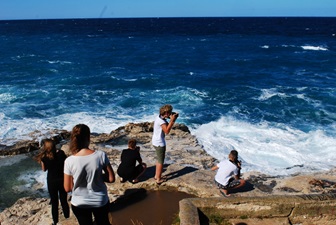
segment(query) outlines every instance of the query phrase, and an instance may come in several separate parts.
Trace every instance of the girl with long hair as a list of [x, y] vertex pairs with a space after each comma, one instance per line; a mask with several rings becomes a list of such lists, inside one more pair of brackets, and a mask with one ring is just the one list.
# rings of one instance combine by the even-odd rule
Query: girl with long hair
[[80, 225], [93, 225], [92, 215], [94, 216], [96, 224], [103, 225], [110, 225], [108, 217], [109, 209], [109, 200], [106, 186], [104, 182], [114, 183], [115, 179], [115, 175], [105, 151], [95, 150], [89, 149], [90, 139], [90, 130], [88, 126], [84, 124], [78, 124], [73, 128], [71, 133], [70, 148], [72, 155], [67, 158], [65, 162], [64, 173], [64, 187], [67, 192], [72, 192], [71, 204], [72, 210]]
[[53, 221], [53, 225], [58, 223], [58, 212], [59, 198], [61, 203], [63, 213], [65, 218], [69, 218], [69, 205], [67, 201], [67, 194], [65, 190], [63, 185], [64, 177], [63, 172], [64, 166], [64, 162], [66, 158], [64, 151], [55, 149], [57, 148], [53, 140], [49, 139], [45, 139], [42, 144], [41, 152], [36, 156], [36, 160], [40, 163], [43, 171], [48, 171], [47, 176], [47, 186], [51, 201], [51, 209]]

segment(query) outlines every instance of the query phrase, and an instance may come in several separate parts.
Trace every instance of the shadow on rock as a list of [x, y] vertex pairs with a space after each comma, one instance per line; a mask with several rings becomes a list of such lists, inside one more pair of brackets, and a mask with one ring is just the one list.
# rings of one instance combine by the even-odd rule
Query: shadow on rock
[[246, 181], [245, 185], [242, 187], [235, 189], [230, 190], [230, 193], [247, 192], [251, 191], [255, 189], [253, 184], [247, 181]]
[[165, 177], [169, 180], [185, 175], [189, 173], [191, 173], [199, 169], [192, 167], [184, 167], [183, 169], [173, 172], [170, 173], [165, 175]]
[[128, 189], [123, 193], [125, 194], [121, 196], [114, 201], [110, 204], [110, 212], [113, 212], [124, 209], [125, 208], [130, 205], [134, 204], [143, 200], [147, 197], [147, 193], [146, 189], [142, 188], [137, 188], [139, 189]]

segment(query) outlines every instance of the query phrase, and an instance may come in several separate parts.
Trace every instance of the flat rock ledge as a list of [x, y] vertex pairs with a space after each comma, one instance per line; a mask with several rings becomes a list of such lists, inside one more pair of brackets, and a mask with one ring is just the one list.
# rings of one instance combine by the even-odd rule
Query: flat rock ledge
[[[120, 162], [121, 150], [127, 147], [127, 141], [131, 138], [136, 138], [140, 147], [142, 157], [148, 168], [141, 181], [136, 184], [120, 182], [118, 176], [115, 183], [107, 184], [111, 204], [137, 190], [167, 190], [184, 192], [195, 196], [195, 198], [185, 199], [180, 202], [180, 211], [179, 216], [181, 225], [214, 224], [320, 224], [336, 224], [335, 206], [336, 202], [335, 195], [336, 191], [336, 168], [328, 171], [311, 174], [298, 174], [294, 176], [284, 177], [271, 176], [257, 172], [243, 172], [243, 178], [247, 181], [247, 185], [242, 189], [234, 193], [228, 198], [222, 197], [213, 181], [215, 173], [209, 169], [218, 161], [205, 152], [194, 136], [190, 134], [188, 127], [182, 124], [175, 124], [170, 134], [166, 137], [167, 143], [167, 149], [163, 175], [168, 178], [167, 182], [157, 186], [153, 178], [155, 171], [155, 151], [151, 145], [151, 139], [153, 128], [153, 123], [130, 123], [113, 131], [109, 134], [91, 134], [91, 148], [103, 150], [107, 153], [115, 172]], [[32, 194], [20, 199], [12, 206], [0, 212], [0, 225], [26, 224], [35, 225], [44, 225], [52, 223], [50, 210], [49, 199], [41, 197], [31, 197], [42, 191], [38, 189], [32, 191]], [[59, 147], [69, 154], [69, 147], [68, 143], [69, 133], [64, 131], [55, 131], [52, 136], [57, 142]], [[20, 143], [20, 151], [32, 157], [38, 151], [31, 151], [31, 145], [36, 142], [31, 140], [27, 142], [28, 151], [23, 148], [24, 144]], [[60, 224], [65, 225], [77, 224], [75, 217], [71, 214], [70, 219], [64, 219], [60, 209]], [[18, 151], [13, 147], [6, 147], [6, 155], [17, 155]], [[1, 160], [9, 161], [11, 156], [7, 156]]]

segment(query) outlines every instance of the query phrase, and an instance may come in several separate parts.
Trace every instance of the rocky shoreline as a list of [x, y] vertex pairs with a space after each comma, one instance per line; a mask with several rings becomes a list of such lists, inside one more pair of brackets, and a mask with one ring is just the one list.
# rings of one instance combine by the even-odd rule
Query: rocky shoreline
[[[120, 183], [118, 179], [114, 184], [108, 184], [109, 197], [111, 202], [116, 201], [120, 196], [124, 196], [126, 190], [135, 189], [158, 190], [175, 190], [192, 194], [200, 198], [222, 198], [213, 181], [215, 173], [209, 169], [218, 161], [205, 152], [205, 151], [194, 136], [190, 134], [188, 127], [182, 124], [175, 124], [170, 134], [166, 137], [167, 143], [167, 150], [164, 171], [164, 175], [169, 179], [159, 187], [152, 178], [154, 174], [155, 164], [155, 152], [151, 145], [152, 127], [153, 123], [140, 123], [138, 124], [130, 123], [113, 131], [109, 134], [92, 134], [91, 148], [103, 150], [107, 153], [115, 172], [120, 162], [120, 154], [122, 149], [126, 147], [129, 138], [136, 138], [141, 149], [141, 154], [144, 162], [147, 163], [148, 169], [143, 179], [138, 184], [124, 183]], [[233, 194], [231, 198], [273, 196], [287, 196], [307, 194], [336, 194], [336, 168], [327, 171], [310, 174], [299, 174], [294, 176], [284, 177], [279, 177], [271, 176], [257, 172], [243, 172], [243, 178], [247, 181], [247, 185], [241, 190]], [[18, 200], [14, 205], [4, 210], [0, 213], [0, 219], [1, 225], [18, 224], [34, 224], [38, 225], [51, 224], [51, 219], [49, 201], [47, 198], [39, 198], [28, 196]], [[37, 153], [38, 145], [37, 141], [18, 142], [15, 146], [8, 147], [0, 146], [1, 153], [7, 157], [0, 159], [0, 164], [7, 162], [13, 157], [8, 155], [16, 155], [25, 153], [30, 157]], [[54, 131], [54, 139], [59, 143], [59, 147], [68, 153], [68, 144], [69, 132], [65, 131]], [[67, 220], [62, 220], [62, 216], [60, 216], [60, 223], [64, 225], [69, 224], [76, 224], [74, 216]]]

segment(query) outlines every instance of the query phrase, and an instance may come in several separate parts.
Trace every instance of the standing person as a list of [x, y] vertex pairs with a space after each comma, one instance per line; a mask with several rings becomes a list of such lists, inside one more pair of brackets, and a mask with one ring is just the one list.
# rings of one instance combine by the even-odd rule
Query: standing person
[[105, 152], [98, 150], [96, 151], [89, 148], [90, 140], [90, 130], [88, 126], [83, 124], [78, 124], [73, 128], [71, 133], [70, 148], [72, 155], [66, 159], [64, 170], [64, 187], [67, 192], [72, 191], [71, 205], [73, 213], [74, 213], [80, 225], [93, 225], [92, 213], [94, 216], [96, 224], [101, 225], [110, 225], [108, 217], [109, 209], [109, 200], [106, 186], [104, 182], [114, 183], [115, 179], [115, 176], [109, 160]]
[[[135, 139], [130, 139], [128, 142], [128, 149], [124, 149], [122, 152], [121, 157], [121, 162], [117, 170], [118, 175], [121, 177], [121, 182], [124, 182], [128, 180], [132, 182], [132, 183], [136, 183], [139, 182], [139, 177], [145, 172], [146, 168], [146, 164], [142, 162], [142, 159], [140, 153], [140, 147], [136, 146], [137, 143]], [[136, 167], [136, 162], [140, 163]]]
[[43, 171], [48, 171], [47, 176], [47, 186], [51, 201], [51, 209], [53, 221], [53, 224], [56, 225], [58, 222], [59, 215], [58, 214], [59, 198], [61, 203], [63, 213], [65, 218], [69, 218], [69, 212], [70, 214], [69, 205], [67, 199], [67, 194], [64, 188], [63, 184], [64, 178], [63, 174], [64, 162], [66, 158], [65, 152], [61, 150], [57, 150], [54, 141], [50, 139], [45, 139], [43, 142], [42, 151], [36, 156], [36, 160], [40, 163]]
[[229, 153], [228, 158], [230, 160], [226, 160], [222, 161], [217, 165], [213, 167], [212, 168], [213, 171], [218, 169], [217, 173], [215, 176], [215, 182], [219, 189], [220, 189], [220, 193], [225, 197], [230, 196], [229, 191], [233, 189], [239, 188], [245, 185], [245, 180], [241, 179], [240, 178], [240, 174], [241, 164], [239, 160], [238, 159], [238, 152], [235, 150], [233, 150]]
[[[165, 135], [169, 134], [179, 114], [174, 112], [172, 112], [173, 108], [171, 105], [165, 105], [160, 108], [160, 110], [159, 115], [155, 118], [154, 125], [153, 129], [152, 144], [154, 147], [157, 155], [156, 170], [154, 178], [155, 179], [157, 184], [160, 184], [166, 181], [162, 176], [163, 166], [165, 157], [166, 147]], [[167, 119], [169, 118], [171, 119], [168, 123]]]

